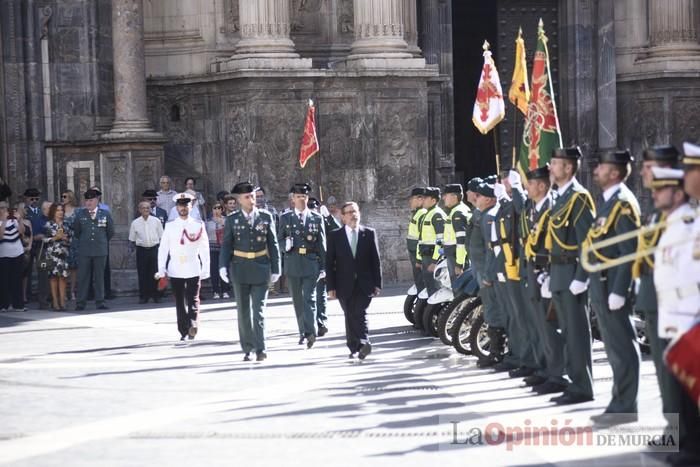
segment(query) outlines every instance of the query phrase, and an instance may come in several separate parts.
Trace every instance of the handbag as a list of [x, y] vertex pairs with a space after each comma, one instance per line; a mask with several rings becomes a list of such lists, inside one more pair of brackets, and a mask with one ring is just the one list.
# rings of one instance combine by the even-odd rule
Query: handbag
[[42, 242], [39, 253], [37, 257], [38, 259], [38, 263], [37, 267], [39, 271], [46, 272], [50, 271], [54, 268], [55, 264], [53, 259], [47, 252], [44, 247], [46, 243]]

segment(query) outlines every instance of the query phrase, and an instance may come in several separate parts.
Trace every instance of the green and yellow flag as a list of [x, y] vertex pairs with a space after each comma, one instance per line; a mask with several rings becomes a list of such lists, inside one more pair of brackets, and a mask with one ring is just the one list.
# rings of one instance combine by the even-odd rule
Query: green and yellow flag
[[549, 57], [547, 45], [548, 40], [544, 31], [542, 19], [540, 19], [538, 27], [538, 40], [533, 63], [532, 76], [532, 85], [518, 164], [520, 170], [526, 172], [545, 165], [549, 162], [553, 148], [563, 147], [549, 65]]
[[514, 105], [527, 117], [527, 110], [530, 97], [530, 91], [528, 82], [527, 71], [525, 47], [524, 40], [522, 37], [522, 29], [520, 29], [516, 41], [516, 51], [514, 68], [508, 95], [509, 101]]

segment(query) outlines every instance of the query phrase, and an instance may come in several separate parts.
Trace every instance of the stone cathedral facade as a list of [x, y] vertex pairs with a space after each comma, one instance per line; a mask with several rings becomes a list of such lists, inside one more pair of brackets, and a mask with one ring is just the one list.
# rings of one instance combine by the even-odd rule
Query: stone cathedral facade
[[[130, 289], [134, 260], [126, 250], [126, 236], [141, 191], [156, 187], [161, 174], [171, 175], [178, 190], [187, 176], [196, 176], [198, 189], [210, 196], [244, 178], [263, 185], [274, 205], [283, 206], [291, 183], [305, 180], [323, 188], [323, 197], [358, 200], [366, 222], [378, 228], [387, 282], [407, 280], [410, 274], [403, 241], [408, 217], [406, 198], [411, 187], [420, 184], [440, 184], [494, 172], [496, 153], [507, 167], [513, 145], [519, 141], [522, 122], [510, 109], [495, 138], [480, 136], [470, 123], [484, 38], [491, 43], [505, 91], [509, 87], [517, 29], [522, 26], [530, 63], [535, 44], [537, 21], [542, 17], [548, 37], [557, 105], [565, 144], [579, 144], [587, 155], [606, 147], [628, 147], [637, 154], [646, 146], [700, 139], [700, 0], [295, 0], [1, 0], [0, 11], [0, 173], [16, 194], [33, 185], [54, 201], [66, 188], [80, 193], [93, 183], [101, 186], [119, 227], [110, 253], [117, 291]], [[321, 168], [314, 159], [302, 170], [297, 161], [307, 99], [316, 101]]]

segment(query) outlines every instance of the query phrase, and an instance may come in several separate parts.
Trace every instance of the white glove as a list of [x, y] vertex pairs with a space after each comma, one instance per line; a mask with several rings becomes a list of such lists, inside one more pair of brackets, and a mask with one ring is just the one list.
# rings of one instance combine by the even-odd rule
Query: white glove
[[496, 198], [500, 201], [501, 200], [509, 200], [505, 186], [501, 183], [495, 183], [494, 186], [494, 194]]
[[325, 217], [331, 216], [330, 215], [330, 213], [325, 205], [321, 205], [319, 209], [320, 214]]
[[321, 270], [319, 274], [319, 276], [317, 280], [318, 281], [325, 279], [326, 275], [326, 272], [323, 270]]
[[511, 169], [509, 172], [508, 176], [508, 180], [511, 186], [521, 186], [522, 184], [521, 178], [520, 174], [516, 171]]
[[634, 293], [635, 295], [639, 295], [641, 285], [641, 281], [639, 278], [634, 280]]
[[159, 271], [155, 273], [154, 278], [156, 280], [158, 280], [162, 278], [163, 277], [165, 277], [166, 273], [163, 271]]
[[494, 246], [493, 249], [495, 258], [496, 257], [498, 257], [500, 255], [501, 251], [502, 250], [500, 246]]
[[277, 273], [272, 273], [270, 277], [270, 283], [273, 284], [277, 282], [281, 276], [281, 274]]
[[285, 251], [288, 252], [292, 250], [293, 246], [293, 238], [291, 237], [286, 237], [285, 242]]
[[547, 275], [543, 278], [541, 285], [540, 291], [542, 298], [546, 298], [547, 299], [552, 298], [552, 294], [550, 288], [550, 277], [551, 276]]
[[624, 305], [626, 301], [625, 297], [614, 293], [610, 293], [608, 297], [608, 306], [611, 311], [615, 311], [621, 309]]
[[220, 269], [219, 267], [219, 275], [221, 279], [222, 280], [226, 283], [228, 284], [229, 283], [228, 272], [226, 268], [225, 267], [221, 267]]
[[583, 282], [578, 280], [573, 280], [570, 285], [569, 288], [570, 292], [574, 295], [579, 295], [587, 290], [588, 284], [587, 282]]
[[503, 282], [503, 283], [507, 282], [506, 276], [503, 273], [499, 272], [497, 273], [497, 277], [499, 281], [499, 282]]

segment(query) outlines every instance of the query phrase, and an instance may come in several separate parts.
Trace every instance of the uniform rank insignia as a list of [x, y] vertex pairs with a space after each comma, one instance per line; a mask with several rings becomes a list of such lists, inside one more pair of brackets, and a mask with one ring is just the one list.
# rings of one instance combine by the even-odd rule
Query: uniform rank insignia
[[98, 220], [98, 227], [100, 227], [105, 228], [107, 225], [107, 219], [104, 217], [100, 217]]

